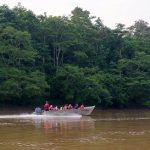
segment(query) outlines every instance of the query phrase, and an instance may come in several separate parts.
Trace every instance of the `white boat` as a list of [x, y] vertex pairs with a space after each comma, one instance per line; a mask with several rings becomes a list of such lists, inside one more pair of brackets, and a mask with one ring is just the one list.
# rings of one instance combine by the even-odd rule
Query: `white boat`
[[89, 107], [84, 107], [84, 109], [79, 109], [81, 108], [76, 109], [72, 109], [60, 110], [56, 110], [42, 111], [38, 110], [40, 111], [36, 110], [37, 109], [39, 108], [36, 108], [35, 111], [34, 113], [36, 114], [43, 115], [60, 116], [65, 116], [75, 114], [86, 116], [91, 114], [95, 107], [96, 106], [87, 106]]

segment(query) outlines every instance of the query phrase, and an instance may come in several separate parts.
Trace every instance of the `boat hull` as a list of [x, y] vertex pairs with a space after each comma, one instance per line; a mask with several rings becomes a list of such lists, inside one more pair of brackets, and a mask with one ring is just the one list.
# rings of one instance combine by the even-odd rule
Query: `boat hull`
[[59, 116], [65, 116], [75, 114], [86, 116], [91, 114], [95, 107], [96, 106], [88, 106], [90, 107], [86, 107], [83, 109], [78, 108], [80, 109], [74, 109], [60, 110], [56, 110], [44, 111], [43, 110], [42, 115], [46, 115]]

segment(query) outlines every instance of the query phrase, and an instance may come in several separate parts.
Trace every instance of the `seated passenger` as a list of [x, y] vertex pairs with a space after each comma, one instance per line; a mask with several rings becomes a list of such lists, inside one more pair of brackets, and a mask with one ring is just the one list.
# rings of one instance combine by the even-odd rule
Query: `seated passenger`
[[73, 108], [71, 104], [69, 104], [68, 107], [68, 109], [72, 109]]
[[44, 106], [44, 110], [47, 111], [49, 110], [49, 104], [47, 100]]
[[75, 104], [74, 109], [78, 109], [79, 107], [79, 105], [77, 104]]
[[54, 109], [52, 104], [51, 106], [50, 104], [49, 109], [49, 110], [53, 110]]
[[63, 106], [62, 107], [61, 105], [60, 110], [63, 110]]
[[66, 103], [64, 107], [63, 106], [63, 110], [69, 109], [68, 108], [68, 107]]
[[80, 107], [80, 109], [84, 109], [84, 105], [82, 104]]
[[58, 110], [58, 108], [59, 107], [55, 106], [54, 110]]

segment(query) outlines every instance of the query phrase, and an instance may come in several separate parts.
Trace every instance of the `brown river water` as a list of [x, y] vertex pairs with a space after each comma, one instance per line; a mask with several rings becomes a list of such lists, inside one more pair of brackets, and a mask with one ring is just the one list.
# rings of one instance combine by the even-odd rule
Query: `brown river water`
[[65, 117], [50, 117], [36, 116], [31, 114], [31, 111], [19, 110], [21, 111], [4, 111], [0, 110], [0, 150], [150, 150], [150, 109], [135, 109], [133, 110], [95, 110], [91, 116], [82, 116], [76, 115]]

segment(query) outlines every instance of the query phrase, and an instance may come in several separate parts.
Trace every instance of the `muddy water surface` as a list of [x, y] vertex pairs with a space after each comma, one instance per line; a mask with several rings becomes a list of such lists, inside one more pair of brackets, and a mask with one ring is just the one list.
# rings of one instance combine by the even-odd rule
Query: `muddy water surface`
[[0, 111], [0, 150], [134, 150], [150, 150], [150, 110], [147, 109], [133, 110], [95, 110], [91, 116], [80, 116], [76, 115], [67, 117], [47, 117], [32, 115], [30, 111], [21, 110], [19, 111]]

